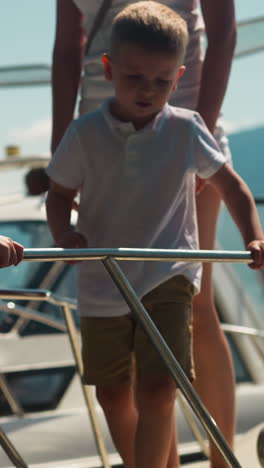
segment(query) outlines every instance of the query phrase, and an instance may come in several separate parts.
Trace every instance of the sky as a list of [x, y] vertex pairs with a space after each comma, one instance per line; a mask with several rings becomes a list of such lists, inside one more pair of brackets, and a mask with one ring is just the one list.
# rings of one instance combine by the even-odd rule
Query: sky
[[[0, 24], [0, 41], [1, 45], [0, 60], [0, 66], [24, 64], [51, 64], [51, 57], [54, 38], [56, 5], [55, 0], [0, 0], [1, 9]], [[16, 144], [20, 146], [22, 155], [38, 155], [49, 154], [49, 148], [51, 121], [51, 95], [49, 86], [36, 87], [0, 88], [0, 159], [4, 157], [5, 147], [10, 144]], [[263, 89], [264, 75], [264, 51], [248, 57], [234, 60], [230, 80], [223, 107], [227, 132], [233, 132], [253, 126], [264, 125], [264, 93]], [[237, 21], [264, 15], [264, 0], [235, 0]]]

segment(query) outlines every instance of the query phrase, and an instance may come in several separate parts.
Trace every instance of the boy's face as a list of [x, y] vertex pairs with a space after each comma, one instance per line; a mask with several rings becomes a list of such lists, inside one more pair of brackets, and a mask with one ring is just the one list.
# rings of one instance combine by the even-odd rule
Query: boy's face
[[179, 67], [178, 61], [176, 55], [159, 52], [153, 52], [132, 44], [124, 44], [118, 48], [118, 51], [111, 57], [105, 56], [103, 60], [106, 79], [112, 81], [115, 89], [115, 98], [111, 110], [114, 115], [120, 120], [132, 122], [136, 129], [140, 129], [153, 119], [162, 108], [167, 101], [171, 93], [176, 89], [179, 77], [184, 73], [185, 66]]

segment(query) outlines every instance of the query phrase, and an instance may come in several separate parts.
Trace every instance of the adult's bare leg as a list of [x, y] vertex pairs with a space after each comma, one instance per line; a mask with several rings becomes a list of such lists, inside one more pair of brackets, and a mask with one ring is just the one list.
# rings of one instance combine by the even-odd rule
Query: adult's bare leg
[[[228, 343], [224, 334], [221, 329], [214, 302], [214, 296], [212, 278], [212, 264], [204, 264], [201, 291], [199, 295], [195, 296], [193, 311], [193, 340], [196, 375], [195, 387], [201, 399], [216, 422], [231, 447], [233, 447], [234, 439], [235, 415], [235, 382], [232, 358]], [[213, 249], [215, 245], [216, 227], [220, 204], [219, 195], [207, 184], [205, 188], [197, 198], [197, 205], [200, 245], [200, 249]], [[221, 468], [227, 466], [213, 443], [210, 443], [211, 463], [211, 468]]]

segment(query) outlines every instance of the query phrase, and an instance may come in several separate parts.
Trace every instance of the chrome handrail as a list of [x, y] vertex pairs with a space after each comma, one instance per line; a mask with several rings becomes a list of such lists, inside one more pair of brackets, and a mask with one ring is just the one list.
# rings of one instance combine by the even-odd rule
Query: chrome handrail
[[95, 410], [91, 392], [88, 386], [82, 384], [82, 366], [81, 353], [79, 348], [76, 330], [73, 318], [72, 317], [71, 308], [76, 309], [76, 301], [69, 298], [62, 298], [59, 296], [51, 293], [50, 291], [42, 289], [37, 290], [31, 289], [25, 290], [24, 289], [13, 290], [14, 294], [10, 295], [10, 291], [6, 290], [0, 290], [0, 299], [17, 299], [45, 301], [54, 305], [61, 306], [63, 313], [73, 354], [80, 380], [84, 398], [87, 408], [95, 438], [95, 440], [102, 463], [104, 468], [110, 468], [107, 453]]
[[[24, 261], [85, 260], [101, 260], [104, 266], [132, 311], [136, 316], [148, 336], [164, 361], [179, 388], [210, 437], [229, 466], [236, 468], [242, 468], [213, 419], [203, 404], [169, 348], [152, 321], [118, 264], [115, 260], [139, 260], [172, 261], [183, 260], [189, 262], [199, 261], [204, 262], [231, 262], [248, 263], [252, 262], [251, 252], [237, 251], [206, 251], [167, 249], [128, 249], [124, 248], [112, 249], [24, 249]], [[80, 353], [76, 337], [76, 331], [68, 301], [60, 301], [59, 297], [50, 293], [49, 291], [41, 290], [38, 295], [31, 289], [26, 297], [32, 300], [37, 299], [59, 304], [63, 307], [64, 314], [77, 367], [80, 377], [82, 373], [82, 367]], [[7, 290], [0, 291], [0, 298], [8, 298]], [[83, 385], [85, 398], [89, 409], [89, 399]], [[22, 298], [22, 291], [21, 291], [12, 298]], [[104, 466], [109, 466], [106, 459]], [[103, 457], [104, 459], [104, 446], [103, 448]], [[101, 441], [99, 436], [99, 446]]]
[[255, 199], [255, 203], [258, 205], [264, 205], [264, 197], [263, 195], [261, 196], [255, 196], [254, 199]]
[[178, 387], [179, 388], [215, 445], [228, 465], [235, 468], [242, 468], [215, 422], [203, 404], [174, 356], [156, 327], [150, 318], [147, 312], [119, 266], [114, 259], [108, 258], [102, 262], [111, 277], [129, 306], [131, 310], [136, 316], [152, 343], [158, 351], [160, 356], [169, 370]]
[[110, 257], [116, 260], [124, 260], [137, 261], [141, 260], [148, 261], [166, 261], [207, 262], [221, 262], [244, 263], [252, 263], [252, 256], [250, 251], [234, 251], [212, 250], [193, 250], [171, 249], [153, 249], [123, 248], [75, 249], [51, 248], [45, 248], [43, 249], [24, 249], [24, 261], [43, 261], [76, 260], [80, 261], [87, 260], [103, 260]]
[[264, 339], [264, 330], [254, 328], [245, 326], [233, 325], [234, 324], [221, 323], [221, 327], [224, 332], [227, 333], [245, 335]]
[[[4, 308], [5, 303], [0, 304], [1, 311], [8, 313], [13, 313], [20, 315], [26, 319], [31, 320], [38, 321], [54, 327], [61, 331], [67, 332], [67, 327], [50, 318], [45, 317], [42, 314], [30, 309], [16, 306], [9, 309], [7, 306]], [[202, 433], [197, 425], [188, 405], [186, 404], [181, 392], [178, 392], [177, 397], [182, 410], [185, 417], [204, 454], [209, 458], [209, 451], [207, 446], [204, 441]], [[227, 333], [262, 338], [264, 339], [264, 330], [259, 330], [255, 328], [224, 323], [219, 324], [225, 333]], [[13, 413], [20, 417], [24, 414], [22, 409], [19, 405], [6, 382], [4, 388], [2, 378], [4, 377], [0, 375], [0, 387], [4, 393], [13, 411]], [[0, 297], [7, 300], [10, 299], [23, 299], [28, 300], [32, 298], [32, 292], [26, 289], [22, 290], [12, 289], [0, 290]], [[38, 295], [42, 302], [51, 302], [54, 304], [59, 305], [67, 303], [67, 298], [58, 296], [55, 299], [48, 290], [43, 296], [43, 290], [36, 290], [34, 292], [34, 300], [37, 301]], [[26, 369], [35, 369], [37, 366], [31, 366]], [[76, 309], [76, 304], [72, 304], [73, 308]], [[19, 366], [18, 371], [22, 370]], [[15, 371], [14, 367], [11, 371]]]

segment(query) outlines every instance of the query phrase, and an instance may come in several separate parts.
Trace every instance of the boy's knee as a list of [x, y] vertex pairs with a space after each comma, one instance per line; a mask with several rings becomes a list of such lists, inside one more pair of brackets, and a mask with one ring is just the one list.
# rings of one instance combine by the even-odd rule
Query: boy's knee
[[141, 383], [138, 388], [137, 395], [137, 399], [138, 407], [139, 411], [155, 411], [166, 412], [171, 410], [174, 405], [176, 397], [176, 385], [171, 377], [165, 377], [151, 383]]
[[96, 395], [97, 399], [101, 406], [105, 409], [109, 409], [113, 408], [117, 406], [122, 406], [127, 400], [131, 398], [131, 392], [133, 392], [132, 385], [129, 381], [125, 383], [116, 384], [108, 385], [98, 385], [96, 388]]

